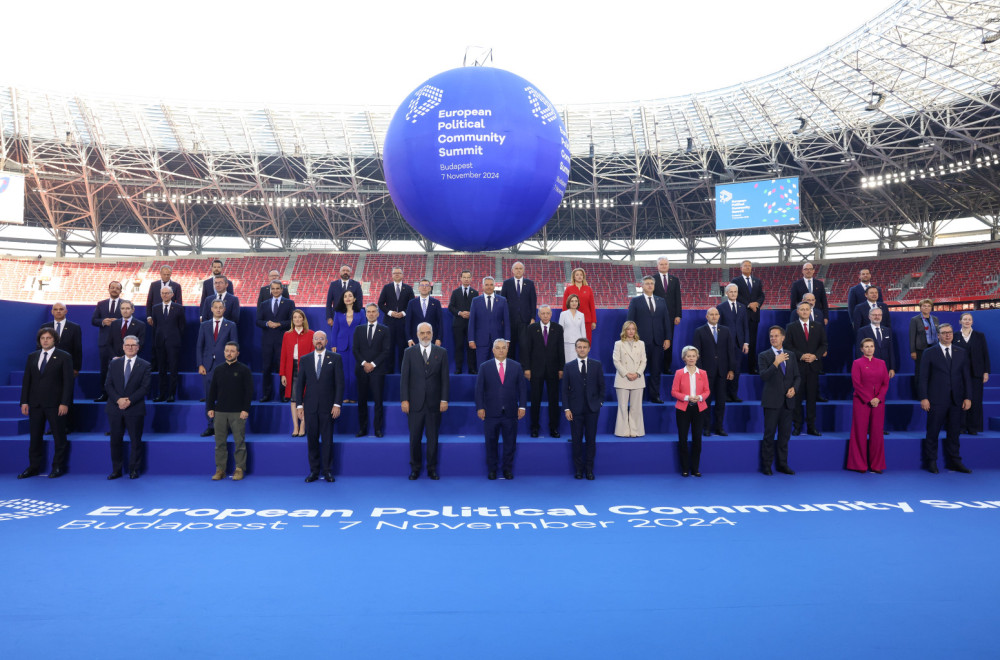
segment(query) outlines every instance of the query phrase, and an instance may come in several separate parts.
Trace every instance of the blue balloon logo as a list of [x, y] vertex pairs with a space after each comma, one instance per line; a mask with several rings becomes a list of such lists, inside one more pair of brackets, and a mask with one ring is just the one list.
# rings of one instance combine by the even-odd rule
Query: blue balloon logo
[[523, 241], [540, 230], [560, 205], [569, 178], [570, 154], [566, 130], [556, 109], [536, 87], [524, 79], [502, 69], [465, 66], [438, 74], [416, 88], [394, 113], [385, 138], [383, 160], [385, 176], [391, 198], [405, 220], [426, 239], [455, 250], [470, 252], [502, 249]]

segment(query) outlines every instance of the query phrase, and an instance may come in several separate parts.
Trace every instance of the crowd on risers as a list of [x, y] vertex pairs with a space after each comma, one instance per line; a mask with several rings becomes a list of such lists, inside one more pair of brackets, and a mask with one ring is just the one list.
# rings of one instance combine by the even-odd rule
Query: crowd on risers
[[[802, 277], [788, 284], [790, 322], [767, 329], [769, 345], [759, 352], [756, 339], [766, 292], [748, 259], [725, 290], [725, 299], [704, 312], [705, 323], [683, 340], [674, 334], [681, 320], [681, 285], [664, 256], [642, 281], [642, 292], [631, 300], [612, 358], [618, 407], [614, 433], [622, 437], [644, 436], [643, 402], [662, 405], [661, 374], [670, 374], [672, 348], [678, 345], [684, 366], [674, 374], [670, 391], [676, 410], [682, 476], [699, 475], [702, 436], [726, 434], [726, 402], [739, 402], [736, 386], [746, 356], [747, 372], [761, 378], [764, 425], [759, 471], [793, 473], [787, 458], [790, 435], [820, 435], [815, 406], [820, 401], [819, 378], [831, 339], [826, 291], [811, 262], [802, 265]], [[293, 436], [306, 436], [310, 471], [305, 481], [333, 480], [333, 428], [344, 404], [359, 406], [358, 437], [385, 434], [385, 375], [401, 372], [401, 409], [409, 418], [411, 480], [424, 470], [436, 480], [438, 431], [449, 402], [449, 358], [441, 340], [445, 316], [428, 279], [420, 279], [416, 293], [397, 266], [375, 300], [365, 304], [362, 287], [346, 264], [328, 288], [325, 329], [313, 330], [274, 269], [268, 273], [255, 301], [263, 381], [260, 403], [279, 398], [292, 407]], [[559, 438], [563, 417], [569, 422], [575, 478], [593, 479], [598, 415], [605, 399], [604, 367], [589, 355], [597, 319], [593, 292], [583, 268], [574, 268], [557, 322], [549, 305], [538, 305], [536, 287], [519, 261], [499, 287], [491, 275], [474, 282], [472, 271], [464, 270], [449, 299], [456, 373], [475, 374], [475, 408], [484, 425], [488, 477], [512, 479], [518, 422], [529, 411], [531, 437], [540, 434], [543, 392], [547, 401], [549, 436]], [[95, 401], [107, 403], [113, 479], [121, 477], [124, 433], [131, 441], [129, 477], [139, 478], [143, 453], [142, 429], [153, 372], [159, 373], [157, 403], [175, 402], [186, 318], [182, 287], [171, 279], [172, 269], [165, 264], [147, 292], [144, 323], [116, 280], [108, 285], [108, 298], [96, 302], [91, 321], [98, 330], [101, 393]], [[983, 431], [983, 395], [990, 371], [988, 344], [969, 313], [962, 314], [958, 330], [938, 320], [929, 299], [909, 322], [907, 345], [915, 363], [914, 396], [928, 416], [921, 458], [925, 469], [937, 474], [938, 436], [945, 429], [944, 455], [947, 469], [968, 473], [959, 454], [959, 434]], [[195, 357], [203, 382], [207, 427], [201, 435], [216, 437], [216, 480], [225, 477], [227, 437], [235, 439], [236, 481], [243, 478], [246, 470], [245, 427], [254, 394], [251, 370], [238, 360], [241, 350], [236, 331], [242, 304], [217, 259], [202, 285]], [[836, 340], [853, 342], [856, 358], [852, 365], [853, 409], [847, 469], [883, 472], [886, 393], [897, 371], [894, 345], [901, 345], [887, 322], [890, 312], [866, 267], [847, 295], [855, 337]], [[41, 474], [45, 455], [43, 436], [47, 423], [56, 445], [50, 478], [66, 472], [74, 380], [83, 365], [82, 333], [61, 302], [53, 304], [51, 320], [38, 329], [36, 350], [27, 357], [21, 388], [21, 413], [30, 419], [29, 465], [18, 478]], [[153, 343], [152, 363], [137, 356], [146, 341]], [[368, 403], [374, 406], [373, 424], [369, 430]]]

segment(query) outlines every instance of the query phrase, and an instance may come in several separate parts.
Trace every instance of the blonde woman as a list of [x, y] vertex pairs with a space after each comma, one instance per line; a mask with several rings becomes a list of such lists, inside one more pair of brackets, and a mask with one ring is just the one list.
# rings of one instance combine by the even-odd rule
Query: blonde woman
[[614, 384], [618, 402], [618, 410], [614, 434], [620, 437], [639, 437], [644, 435], [644, 423], [641, 405], [645, 385], [644, 372], [646, 365], [646, 354], [643, 341], [639, 337], [637, 327], [633, 321], [626, 321], [623, 325], [619, 341], [615, 342], [613, 350], [613, 363], [616, 369]]
[[587, 282], [586, 275], [583, 268], [577, 267], [572, 271], [570, 283], [564, 290], [563, 310], [568, 309], [568, 301], [570, 296], [576, 294], [579, 299], [579, 307], [588, 321], [586, 328], [588, 341], [592, 341], [592, 332], [596, 327], [596, 312], [594, 292]]
[[560, 314], [559, 323], [564, 328], [564, 344], [566, 363], [577, 359], [575, 343], [578, 338], [587, 338], [587, 318], [580, 309], [580, 297], [573, 293], [567, 300], [567, 308]]
[[[298, 373], [299, 358], [313, 351], [313, 337], [314, 331], [310, 330], [305, 313], [300, 309], [295, 309], [292, 313], [290, 330], [284, 333], [282, 343], [279, 372], [283, 389], [284, 398], [291, 399], [294, 381]], [[296, 404], [292, 399], [291, 407], [293, 426], [292, 437], [301, 437], [305, 435], [304, 422], [299, 419], [296, 413]]]

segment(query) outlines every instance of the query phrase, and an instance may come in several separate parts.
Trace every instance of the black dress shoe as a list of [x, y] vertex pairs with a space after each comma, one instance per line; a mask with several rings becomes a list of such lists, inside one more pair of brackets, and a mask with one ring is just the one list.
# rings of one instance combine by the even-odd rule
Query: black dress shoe
[[439, 480], [440, 478], [435, 468], [428, 468], [428, 477], [432, 480]]
[[462, 370], [460, 369], [456, 369], [454, 373], [457, 375], [460, 375], [462, 372]]
[[767, 467], [765, 468], [761, 468], [760, 471], [763, 475], [770, 476], [774, 475], [771, 469], [772, 468]]
[[945, 466], [949, 470], [968, 474], [972, 471], [960, 462]]
[[703, 429], [702, 434], [703, 437], [709, 437], [713, 434], [712, 433], [710, 429]]
[[574, 477], [575, 479], [582, 480], [583, 478], [583, 473], [579, 471], [577, 471], [576, 473], [575, 471]]
[[166, 398], [165, 396], [158, 396], [154, 398], [151, 400], [154, 402], [163, 402], [167, 399]]
[[972, 436], [978, 435], [978, 431], [969, 429], [967, 432], [968, 435], [974, 435]]
[[199, 402], [203, 402], [202, 403], [206, 401], [207, 400], [203, 397], [199, 399]]
[[686, 478], [690, 476], [689, 472], [686, 471], [682, 471], [681, 476]]
[[793, 426], [791, 433], [793, 435], [797, 436], [801, 434], [801, 428], [796, 426]]
[[134, 470], [129, 472], [129, 478], [131, 479], [135, 479], [139, 478], [140, 475], [138, 471]]
[[335, 481], [335, 479], [331, 472], [327, 471], [323, 475], [324, 480], [329, 483], [331, 483]]
[[931, 461], [926, 463], [924, 469], [933, 474], [938, 474], [939, 470], [936, 461]]
[[282, 403], [288, 403], [292, 400], [288, 397], [284, 397], [284, 395], [281, 399]]
[[95, 399], [92, 401], [100, 403], [109, 401], [108, 400], [108, 396], [106, 394], [103, 394]]
[[530, 437], [534, 438], [538, 438], [539, 436], [539, 432], [536, 430], [532, 430], [530, 433]]
[[728, 434], [725, 430], [718, 429], [714, 431], [715, 434], [721, 436], [728, 436]]
[[199, 435], [202, 437], [209, 437], [214, 435], [214, 429], [206, 429]]
[[651, 402], [655, 404], [662, 404], [663, 402], [663, 400], [661, 398], [657, 397], [651, 399]]
[[57, 478], [62, 476], [65, 474], [65, 470], [58, 468], [50, 471], [48, 478]]
[[789, 466], [785, 465], [783, 466], [778, 466], [776, 471], [789, 475], [793, 475], [796, 473]]
[[822, 436], [822, 433], [820, 432], [815, 428], [810, 428], [807, 430], [807, 434], [813, 436]]
[[271, 400], [271, 397], [262, 397], [257, 401], [261, 403], [268, 402]]
[[410, 471], [408, 478], [410, 480], [416, 480], [419, 476], [419, 471], [413, 470]]
[[310, 473], [305, 479], [305, 483], [309, 483], [317, 481], [318, 477], [319, 477], [318, 473], [312, 472], [314, 473]]
[[877, 474], [883, 474], [883, 470], [879, 470], [873, 469], [871, 471]]
[[384, 435], [384, 433], [380, 431], [376, 431], [373, 435], [377, 438], [382, 438]]
[[355, 437], [363, 437], [368, 435], [368, 431], [366, 430], [358, 430], [355, 435]]
[[817, 396], [817, 402], [828, 402], [828, 398], [827, 398], [823, 396]]
[[593, 472], [591, 471], [587, 471], [585, 476], [587, 480], [594, 480], [595, 476]]
[[21, 473], [16, 477], [19, 479], [29, 478], [40, 474], [40, 471], [32, 468], [27, 468]]
[[489, 471], [487, 477], [490, 480], [495, 480], [497, 479], [497, 475], [495, 471]]
[[104, 434], [106, 436], [110, 436], [110, 429], [109, 431], [105, 431]]
[[883, 435], [885, 436], [890, 434], [890, 432], [886, 430], [883, 429]]
[[552, 430], [554, 431], [550, 431], [550, 437], [555, 438], [560, 438], [561, 436], [560, 432], [557, 430]]
[[469, 372], [470, 375], [476, 375], [478, 374], [478, 370], [474, 370]]
[[691, 474], [694, 476], [699, 478], [703, 476], [702, 475], [699, 471], [695, 471]]
[[166, 402], [175, 402], [175, 397], [173, 396], [169, 396], [168, 398], [167, 396]]
[[512, 480], [514, 478], [513, 473], [511, 470], [504, 470], [503, 473], [504, 479], [508, 480]]
[[741, 398], [736, 397], [729, 399], [729, 402], [740, 403], [744, 402], [743, 401]]
[[121, 470], [118, 470], [113, 472], [107, 476], [107, 480], [114, 480], [122, 477], [123, 474]]

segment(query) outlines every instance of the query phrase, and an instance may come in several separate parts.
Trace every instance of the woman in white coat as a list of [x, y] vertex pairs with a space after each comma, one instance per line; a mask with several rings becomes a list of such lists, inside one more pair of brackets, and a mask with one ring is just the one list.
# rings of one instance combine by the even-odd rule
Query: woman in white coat
[[643, 342], [639, 338], [636, 324], [632, 321], [626, 321], [623, 326], [619, 341], [616, 341], [613, 350], [613, 363], [616, 371], [614, 382], [618, 403], [618, 410], [614, 434], [620, 437], [639, 437], [644, 435], [644, 424], [641, 406], [645, 383], [643, 374], [646, 366], [646, 354]]
[[575, 294], [571, 294], [567, 300], [567, 309], [560, 313], [559, 324], [564, 328], [564, 343], [566, 362], [570, 362], [577, 359], [575, 347], [576, 340], [582, 338], [587, 339], [587, 325], [588, 321], [579, 309], [580, 303], [579, 297]]

